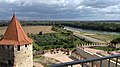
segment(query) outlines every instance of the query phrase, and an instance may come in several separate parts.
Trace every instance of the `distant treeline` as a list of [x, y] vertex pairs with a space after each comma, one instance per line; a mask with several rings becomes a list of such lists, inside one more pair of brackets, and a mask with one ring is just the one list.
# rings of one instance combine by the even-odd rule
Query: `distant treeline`
[[[84, 22], [86, 21], [80, 21], [82, 22], [78, 21], [69, 21], [71, 22], [65, 21], [40, 21], [42, 22], [34, 21], [28, 21], [30, 22], [26, 21], [21, 21], [21, 24], [24, 26], [34, 26], [43, 25], [41, 26], [45, 25], [49, 25], [47, 26], [51, 25], [55, 25], [59, 26], [57, 25], [64, 26], [68, 26], [77, 28], [86, 29], [94, 30], [105, 31], [118, 32], [120, 32], [120, 23], [118, 22], [104, 22], [90, 21]], [[8, 26], [8, 22], [6, 23], [2, 23], [1, 21], [0, 25], [1, 27], [4, 26]]]
[[110, 23], [96, 22], [75, 22], [73, 23], [64, 23], [61, 25], [68, 26], [78, 28], [85, 29], [94, 30], [105, 31], [116, 32], [120, 32], [120, 23]]

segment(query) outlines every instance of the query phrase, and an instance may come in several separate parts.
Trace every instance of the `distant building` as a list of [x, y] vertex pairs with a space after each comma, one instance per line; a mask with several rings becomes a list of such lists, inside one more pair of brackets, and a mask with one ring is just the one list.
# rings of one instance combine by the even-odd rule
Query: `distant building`
[[14, 13], [13, 16], [7, 29], [3, 37], [0, 41], [0, 67], [33, 67], [33, 58], [32, 45], [32, 41], [33, 43], [32, 39], [31, 39], [27, 36], [22, 28], [22, 27], [16, 17]]

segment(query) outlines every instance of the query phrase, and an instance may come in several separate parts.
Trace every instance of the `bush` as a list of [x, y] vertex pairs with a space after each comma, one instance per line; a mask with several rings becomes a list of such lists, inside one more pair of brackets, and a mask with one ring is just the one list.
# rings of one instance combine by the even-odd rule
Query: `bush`
[[60, 28], [60, 29], [55, 27], [55, 29], [59, 32], [56, 33], [52, 33], [42, 34], [42, 32], [39, 32], [39, 34], [31, 34], [30, 37], [34, 39], [35, 43], [34, 41], [33, 49], [36, 50], [45, 50], [57, 48], [74, 48], [76, 44], [85, 43], [89, 42], [84, 39], [81, 39], [77, 37], [73, 36], [72, 32], [64, 30]]
[[42, 35], [42, 31], [40, 31], [38, 35]]
[[113, 44], [115, 44], [120, 43], [120, 38], [115, 38], [117, 39], [114, 39], [110, 42]]

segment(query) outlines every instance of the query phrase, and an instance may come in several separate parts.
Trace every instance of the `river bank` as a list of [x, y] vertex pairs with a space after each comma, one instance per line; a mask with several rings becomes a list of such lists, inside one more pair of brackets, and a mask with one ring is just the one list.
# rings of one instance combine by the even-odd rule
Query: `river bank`
[[66, 27], [65, 25], [64, 29], [65, 29], [76, 32], [83, 36], [83, 34], [86, 38], [86, 35], [89, 39], [89, 37], [94, 38], [92, 41], [95, 39], [106, 42], [109, 42], [114, 39], [120, 37], [120, 33], [115, 32], [111, 32], [99, 31], [88, 30], [76, 28], [70, 27]]

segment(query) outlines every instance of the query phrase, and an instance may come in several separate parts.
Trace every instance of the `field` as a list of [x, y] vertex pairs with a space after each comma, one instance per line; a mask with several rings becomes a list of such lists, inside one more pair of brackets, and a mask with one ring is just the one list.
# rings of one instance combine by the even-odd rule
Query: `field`
[[117, 34], [99, 34], [95, 33], [83, 32], [79, 32], [80, 34], [90, 37], [103, 41], [108, 42], [112, 41], [112, 40], [120, 37], [120, 34], [115, 35]]
[[120, 35], [116, 35], [108, 34], [96, 34], [92, 35], [86, 35], [92, 37], [96, 39], [98, 39], [104, 41], [109, 42], [114, 39], [120, 37]]
[[113, 51], [120, 50], [120, 48], [116, 48], [105, 46], [96, 46], [94, 47], [90, 47], [92, 48], [105, 51]]
[[[30, 33], [37, 34], [41, 31], [44, 33], [51, 33], [55, 32], [51, 30], [52, 26], [23, 26], [23, 28], [26, 33]], [[3, 35], [5, 31], [7, 28], [8, 27], [0, 27], [0, 36], [2, 34]]]

